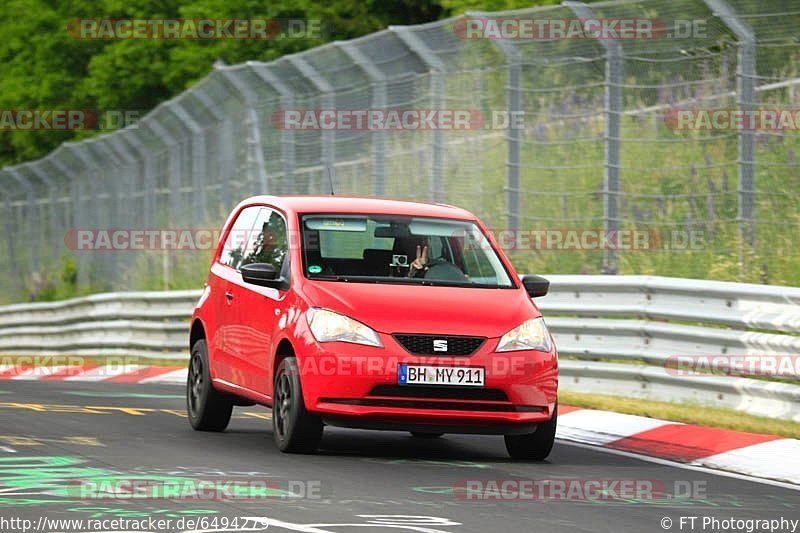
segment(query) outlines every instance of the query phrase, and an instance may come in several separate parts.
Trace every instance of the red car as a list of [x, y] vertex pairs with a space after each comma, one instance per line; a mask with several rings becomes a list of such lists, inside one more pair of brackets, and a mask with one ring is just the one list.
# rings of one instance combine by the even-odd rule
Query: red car
[[226, 222], [210, 268], [207, 284], [193, 314], [190, 336], [191, 357], [187, 387], [187, 406], [190, 423], [196, 430], [221, 431], [227, 427], [234, 405], [261, 404], [272, 408], [273, 438], [281, 451], [310, 453], [319, 447], [324, 425], [360, 428], [409, 431], [417, 437], [437, 437], [445, 433], [502, 434], [512, 458], [542, 460], [550, 453], [556, 432], [558, 368], [555, 344], [532, 297], [546, 295], [549, 281], [535, 275], [520, 279], [486, 228], [473, 214], [453, 206], [366, 198], [296, 196], [290, 197], [256, 196], [239, 204]]

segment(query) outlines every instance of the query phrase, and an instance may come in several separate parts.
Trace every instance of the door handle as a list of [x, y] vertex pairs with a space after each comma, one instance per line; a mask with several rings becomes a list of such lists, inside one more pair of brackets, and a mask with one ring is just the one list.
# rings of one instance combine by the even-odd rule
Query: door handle
[[230, 302], [231, 301], [234, 299], [234, 295], [232, 292], [228, 291], [225, 294], [226, 299]]

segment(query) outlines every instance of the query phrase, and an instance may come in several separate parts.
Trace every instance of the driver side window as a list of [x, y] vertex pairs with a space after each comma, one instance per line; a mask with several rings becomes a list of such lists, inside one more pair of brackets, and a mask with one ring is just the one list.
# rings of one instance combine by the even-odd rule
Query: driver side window
[[238, 270], [242, 263], [243, 259], [248, 252], [251, 238], [251, 230], [260, 211], [265, 210], [260, 206], [251, 206], [243, 209], [238, 215], [229, 232], [219, 258], [220, 263], [231, 267]]
[[282, 216], [274, 210], [267, 208], [262, 208], [259, 212], [254, 224], [245, 254], [239, 266], [254, 263], [268, 263], [273, 265], [278, 272], [282, 272], [288, 258], [288, 243], [286, 223]]

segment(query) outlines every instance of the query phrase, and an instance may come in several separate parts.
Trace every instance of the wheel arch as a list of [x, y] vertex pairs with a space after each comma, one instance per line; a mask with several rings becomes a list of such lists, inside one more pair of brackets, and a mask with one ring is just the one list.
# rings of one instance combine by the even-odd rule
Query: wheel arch
[[189, 344], [189, 350], [191, 351], [196, 341], [204, 339], [207, 340], [205, 328], [202, 322], [199, 318], [193, 320], [190, 331]]
[[288, 338], [282, 338], [279, 342], [276, 348], [272, 368], [272, 378], [273, 380], [279, 366], [283, 359], [287, 357], [296, 356], [296, 353], [292, 344]]

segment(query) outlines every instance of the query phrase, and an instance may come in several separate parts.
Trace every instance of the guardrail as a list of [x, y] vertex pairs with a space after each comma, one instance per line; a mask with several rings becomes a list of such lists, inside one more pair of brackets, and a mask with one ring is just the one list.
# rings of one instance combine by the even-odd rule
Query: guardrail
[[[550, 275], [551, 291], [546, 297], [537, 300], [556, 339], [560, 354], [577, 360], [561, 359], [563, 388], [648, 398], [721, 405], [761, 415], [800, 420], [800, 386], [790, 383], [722, 376], [680, 376], [664, 367], [671, 356], [800, 355], [800, 288], [770, 286], [646, 276], [588, 276]], [[185, 359], [188, 353], [188, 319], [201, 291], [107, 293], [53, 303], [18, 304], [0, 307], [0, 355], [72, 355], [95, 356], [129, 355], [154, 358]], [[609, 359], [637, 364], [609, 364]]]

